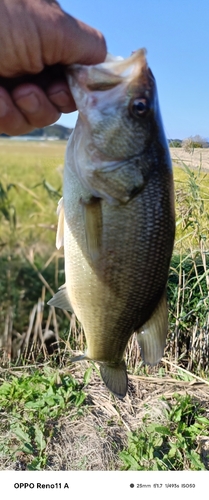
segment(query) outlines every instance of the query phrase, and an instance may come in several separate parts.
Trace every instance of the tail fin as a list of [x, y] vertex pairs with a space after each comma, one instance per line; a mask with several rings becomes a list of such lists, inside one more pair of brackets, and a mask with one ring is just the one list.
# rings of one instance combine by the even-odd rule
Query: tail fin
[[[120, 364], [114, 364], [100, 363], [100, 371], [102, 379], [105, 384], [110, 391], [111, 392], [120, 399], [124, 398], [127, 392], [128, 386], [128, 379], [126, 370], [126, 366], [123, 360]], [[71, 358], [69, 362], [75, 362], [85, 360], [91, 360], [85, 354], [79, 355]]]
[[124, 398], [127, 392], [128, 386], [128, 379], [126, 370], [126, 366], [124, 361], [123, 361], [119, 364], [110, 364], [104, 363], [100, 364], [100, 370], [101, 376], [105, 384], [110, 391], [116, 396], [120, 399]]

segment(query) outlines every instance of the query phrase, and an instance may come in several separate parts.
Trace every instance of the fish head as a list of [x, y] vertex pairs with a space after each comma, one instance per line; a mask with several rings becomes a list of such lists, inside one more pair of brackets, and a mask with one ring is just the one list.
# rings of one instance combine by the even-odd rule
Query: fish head
[[126, 59], [108, 56], [105, 62], [94, 66], [73, 65], [68, 68], [67, 75], [71, 90], [79, 112], [79, 119], [82, 126], [82, 132], [86, 139], [85, 147], [91, 157], [103, 160], [122, 161], [135, 155], [140, 155], [156, 136], [160, 140], [164, 140], [163, 131], [158, 103], [157, 91], [155, 79], [147, 63], [145, 49], [139, 49]]

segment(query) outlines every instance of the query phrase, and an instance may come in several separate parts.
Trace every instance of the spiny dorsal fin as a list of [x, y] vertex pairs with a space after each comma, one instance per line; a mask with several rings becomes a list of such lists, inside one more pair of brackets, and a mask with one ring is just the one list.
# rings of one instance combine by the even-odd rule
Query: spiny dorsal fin
[[110, 391], [116, 396], [120, 399], [124, 398], [127, 392], [128, 386], [128, 379], [126, 370], [126, 366], [124, 361], [123, 361], [119, 364], [110, 364], [104, 363], [100, 364], [100, 370], [101, 376], [105, 384]]
[[64, 246], [64, 211], [63, 196], [59, 201], [57, 209], [58, 221], [57, 233], [56, 238], [56, 248], [58, 249]]
[[93, 260], [99, 258], [102, 241], [102, 216], [101, 199], [99, 198], [93, 197], [87, 202], [81, 200], [81, 202], [83, 209], [84, 224], [85, 228], [86, 240], [87, 247], [89, 254]]
[[47, 304], [51, 306], [60, 308], [71, 312], [72, 313], [73, 313], [73, 309], [71, 305], [69, 297], [67, 291], [66, 286], [65, 284], [61, 286], [56, 294], [49, 300]]
[[161, 359], [163, 355], [165, 346], [168, 329], [168, 314], [167, 307], [166, 292], [164, 292], [150, 319], [142, 326], [137, 334], [137, 340], [139, 345], [141, 349], [141, 354], [143, 359], [146, 364], [154, 365], [158, 363]]

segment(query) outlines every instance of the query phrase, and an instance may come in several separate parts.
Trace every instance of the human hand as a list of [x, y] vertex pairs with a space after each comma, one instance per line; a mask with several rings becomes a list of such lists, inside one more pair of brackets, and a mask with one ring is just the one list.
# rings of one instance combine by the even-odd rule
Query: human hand
[[0, 133], [5, 133], [9, 135], [17, 135], [26, 133], [36, 128], [40, 128], [56, 122], [62, 113], [68, 113], [76, 109], [74, 102], [64, 75], [63, 66], [75, 63], [88, 64], [95, 64], [103, 61], [106, 55], [106, 47], [104, 39], [101, 33], [79, 21], [64, 12], [55, 0], [5, 0], [0, 0]]

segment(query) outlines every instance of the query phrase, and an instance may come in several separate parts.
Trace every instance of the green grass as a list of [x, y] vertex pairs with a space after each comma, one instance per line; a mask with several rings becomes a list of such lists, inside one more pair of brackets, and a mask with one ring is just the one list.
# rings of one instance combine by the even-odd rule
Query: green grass
[[183, 247], [188, 249], [192, 246], [198, 245], [200, 236], [207, 240], [208, 240], [209, 205], [209, 174], [201, 171], [201, 167], [197, 170], [190, 170], [187, 165], [183, 163], [182, 168], [178, 167], [174, 167], [175, 196], [176, 202], [176, 233], [175, 250], [178, 251]]
[[[16, 225], [11, 227], [1, 211], [1, 203], [2, 199], [0, 197], [0, 217], [2, 222], [0, 232], [0, 246], [4, 247], [10, 244], [16, 248], [31, 245], [47, 253], [53, 248], [55, 239], [55, 227], [57, 222], [56, 207], [62, 191], [62, 172], [64, 164], [64, 157], [66, 145], [65, 141], [29, 142], [19, 142], [6, 139], [0, 141], [0, 147], [1, 151], [0, 160], [1, 184], [7, 193], [8, 201], [7, 205], [12, 206], [15, 211], [16, 221]], [[12, 185], [11, 189], [7, 191], [8, 186]], [[50, 186], [56, 190], [50, 189]]]
[[[53, 317], [48, 306], [44, 306], [51, 295], [50, 289], [56, 290], [64, 281], [63, 256], [55, 251], [55, 239], [57, 219], [56, 208], [62, 189], [62, 173], [66, 143], [55, 142], [37, 143], [1, 140], [0, 170], [1, 174], [0, 189], [0, 292], [1, 296], [0, 315], [1, 364], [9, 369], [0, 381], [0, 404], [1, 424], [0, 455], [7, 461], [14, 462], [21, 453], [26, 457], [26, 469], [31, 470], [43, 470], [49, 467], [49, 444], [55, 439], [60, 419], [69, 414], [78, 420], [83, 414], [86, 402], [84, 387], [88, 384], [91, 374], [91, 368], [87, 370], [81, 385], [70, 375], [61, 375], [58, 366], [68, 366], [70, 348], [85, 350], [85, 340], [83, 331], [77, 321], [71, 321], [58, 309]], [[207, 382], [209, 375], [209, 259], [208, 255], [209, 243], [208, 231], [209, 221], [209, 174], [191, 169], [174, 167], [177, 226], [175, 247], [172, 259], [168, 283], [169, 320], [170, 326], [165, 355], [164, 365], [154, 372], [159, 377], [165, 377], [168, 371], [177, 381], [181, 375], [173, 375], [168, 362], [189, 371], [182, 380], [190, 379], [190, 373], [194, 373]], [[122, 470], [203, 470], [208, 466], [203, 463], [198, 445], [199, 439], [208, 436], [209, 423], [205, 408], [191, 396], [174, 394], [172, 404], [167, 399], [163, 419], [157, 422], [148, 412], [140, 426], [129, 434], [129, 442], [118, 456], [118, 462], [123, 462]], [[49, 358], [41, 347], [42, 335], [47, 325], [63, 340], [61, 357], [57, 353]], [[131, 338], [126, 354], [129, 370], [149, 379], [150, 368], [142, 368], [136, 346]], [[27, 337], [29, 322], [31, 327], [28, 343], [21, 351], [21, 340]], [[48, 366], [37, 368], [37, 361], [44, 363], [47, 359]], [[14, 375], [12, 366], [22, 365]], [[118, 408], [116, 402], [113, 408], [117, 416]], [[36, 368], [26, 364], [32, 361]], [[88, 458], [84, 457], [84, 463], [88, 465]], [[103, 433], [108, 435], [108, 428]], [[120, 422], [124, 421], [119, 414]]]
[[[118, 432], [123, 435], [123, 446], [121, 451], [117, 448], [116, 443], [112, 442], [112, 448], [108, 465], [111, 470], [135, 470], [154, 471], [209, 470], [209, 447], [203, 453], [205, 441], [209, 444], [209, 421], [206, 415], [207, 411], [202, 406], [199, 399], [189, 394], [178, 394], [174, 392], [172, 399], [162, 395], [157, 402], [155, 394], [150, 391], [147, 403], [139, 401], [142, 415], [135, 423], [136, 430], [128, 431], [124, 427], [124, 403], [118, 403], [112, 395], [107, 402], [107, 415], [113, 410], [112, 418], [103, 417], [102, 410], [105, 401], [104, 397], [97, 407], [88, 396], [88, 385], [94, 375], [92, 366], [88, 368], [79, 383], [71, 374], [61, 373], [47, 364], [23, 369], [5, 370], [0, 388], [0, 469], [2, 464], [12, 464], [12, 468], [19, 467], [28, 470], [53, 470], [52, 464], [54, 449], [60, 451], [60, 433], [65, 433], [63, 437], [67, 444], [67, 431], [60, 427], [60, 422], [66, 421], [67, 426], [76, 426], [79, 421], [83, 422], [80, 431], [79, 439], [87, 453], [83, 452], [79, 461], [78, 469], [91, 470], [90, 464], [91, 460], [89, 452], [85, 447], [85, 442], [89, 437], [91, 454], [93, 445], [94, 433], [99, 435], [99, 446], [105, 446], [111, 428], [117, 422]], [[153, 410], [152, 396], [155, 406], [159, 404], [158, 418]], [[76, 455], [76, 440], [78, 436], [76, 432], [75, 441], [72, 445], [75, 449]], [[89, 425], [91, 420], [94, 414], [93, 428]], [[89, 423], [86, 427], [84, 418], [89, 419]], [[69, 460], [70, 468], [75, 465]], [[61, 447], [61, 454], [65, 452]], [[114, 466], [112, 461], [114, 456]], [[95, 415], [97, 419], [95, 424]]]
[[[45, 302], [51, 297], [50, 287], [54, 290], [64, 283], [63, 264], [63, 255], [55, 251], [55, 240], [57, 220], [56, 209], [58, 200], [61, 195], [62, 175], [66, 142], [21, 142], [2, 140], [0, 162], [1, 177], [0, 192], [0, 217], [1, 221], [0, 238], [0, 264], [1, 268], [0, 293], [3, 298], [0, 308], [0, 333], [3, 334], [6, 315], [12, 316], [12, 320], [15, 330], [21, 334], [26, 330], [31, 310], [42, 294], [43, 284], [47, 283]], [[168, 288], [170, 331], [167, 351], [171, 359], [180, 360], [184, 367], [202, 372], [209, 372], [208, 334], [209, 310], [208, 239], [209, 209], [209, 175], [200, 169], [190, 170], [185, 164], [182, 168], [174, 167], [176, 210], [176, 239], [168, 283]], [[57, 311], [58, 329], [62, 337], [68, 325], [61, 311]], [[44, 321], [47, 322], [47, 308], [44, 312]], [[41, 280], [37, 270], [45, 281]]]
[[[0, 454], [5, 455], [11, 460], [17, 459], [18, 454], [22, 453], [28, 455], [27, 464], [27, 470], [41, 470], [47, 465], [47, 447], [50, 441], [54, 437], [56, 430], [56, 425], [60, 416], [69, 411], [69, 408], [75, 407], [77, 410], [73, 418], [78, 418], [82, 413], [82, 405], [86, 396], [80, 385], [76, 381], [70, 374], [64, 376], [60, 375], [54, 370], [46, 366], [42, 369], [29, 369], [26, 373], [22, 372], [21, 376], [15, 376], [9, 375], [8, 380], [3, 382], [0, 388], [0, 407], [1, 421], [0, 426], [3, 439], [0, 439]], [[88, 378], [88, 371], [83, 381]]]
[[172, 357], [186, 368], [201, 373], [202, 377], [205, 373], [209, 373], [209, 343], [208, 336], [209, 314], [209, 220], [209, 174], [202, 172], [201, 166], [197, 169], [193, 170], [183, 163], [182, 168], [174, 167], [176, 210], [176, 239], [172, 258], [168, 283], [169, 316], [170, 326], [170, 352]]
[[[145, 415], [141, 428], [137, 431], [129, 433], [129, 438], [128, 447], [121, 452], [120, 456], [124, 464], [123, 470], [143, 470], [152, 471], [161, 470], [165, 471], [172, 470], [207, 470], [201, 458], [198, 448], [199, 441], [209, 435], [209, 419], [203, 416], [203, 410], [199, 404], [194, 402], [189, 395], [185, 396], [174, 394], [173, 397], [176, 402], [169, 406], [164, 412], [165, 421], [163, 426], [160, 422], [150, 422], [150, 415]], [[208, 451], [208, 461], [209, 459], [209, 449]]]

